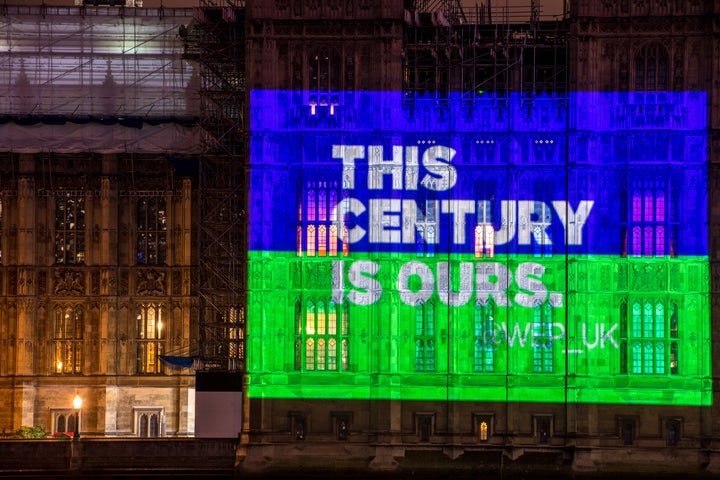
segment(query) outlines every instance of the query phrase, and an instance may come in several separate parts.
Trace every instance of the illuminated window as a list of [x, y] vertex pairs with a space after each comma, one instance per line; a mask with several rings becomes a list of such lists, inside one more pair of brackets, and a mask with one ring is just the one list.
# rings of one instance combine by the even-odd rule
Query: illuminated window
[[329, 230], [330, 232], [329, 243], [329, 247], [328, 256], [338, 256], [338, 230], [337, 225], [331, 225]]
[[488, 426], [487, 422], [482, 421], [484, 422], [481, 422], [479, 428], [479, 432], [480, 440], [485, 442], [488, 438]]
[[630, 238], [623, 238], [623, 255], [627, 255], [628, 251], [633, 257], [662, 257], [666, 255], [675, 256], [674, 235], [667, 235], [673, 224], [668, 221], [666, 195], [661, 184], [662, 189], [648, 190], [650, 189], [641, 190], [637, 189], [632, 192], [630, 208], [631, 212], [629, 228], [623, 228], [623, 235], [627, 235], [628, 229], [630, 233]]
[[[339, 252], [338, 242], [343, 241], [342, 256], [348, 255], [347, 237], [347, 230], [343, 225], [343, 229], [340, 233], [338, 225], [346, 219], [347, 207], [343, 207], [344, 211], [337, 211], [338, 201], [338, 182], [332, 181], [312, 181], [307, 184], [304, 194], [299, 194], [297, 200], [301, 203], [297, 206], [298, 216], [298, 222], [296, 230], [296, 246], [297, 256], [302, 256], [304, 251], [309, 256], [337, 256]], [[302, 198], [306, 201], [306, 206], [302, 206]]]
[[318, 229], [318, 256], [326, 256], [327, 252], [327, 225], [320, 225]]
[[431, 372], [435, 371], [435, 319], [434, 307], [430, 302], [416, 307], [415, 308], [415, 370], [419, 372]]
[[533, 312], [532, 337], [533, 359], [533, 372], [538, 373], [552, 373], [554, 368], [553, 361], [553, 352], [554, 350], [552, 341], [553, 315], [553, 310], [548, 302], [543, 305], [538, 305], [534, 307]]
[[474, 372], [494, 372], [495, 338], [495, 329], [492, 303], [486, 305], [476, 305], [474, 315], [474, 330], [475, 334], [474, 353]]
[[68, 193], [58, 196], [55, 201], [55, 261], [59, 264], [84, 264], [85, 246], [85, 197], [83, 193], [75, 194]]
[[493, 434], [493, 424], [494, 416], [493, 414], [479, 413], [474, 413], [473, 416], [473, 429], [477, 436], [477, 439], [481, 442], [487, 442]]
[[477, 223], [475, 230], [475, 248], [474, 250], [476, 258], [481, 258], [485, 256], [490, 257], [494, 257], [494, 228], [492, 224], [492, 205], [490, 201], [483, 201], [478, 202]]
[[668, 89], [667, 78], [668, 80], [668, 57], [666, 49], [663, 46], [656, 44], [647, 45], [640, 49], [635, 58], [635, 90], [640, 91], [660, 91]]
[[308, 300], [304, 312], [298, 300], [295, 305], [295, 354], [294, 366], [296, 370], [302, 370], [304, 357], [304, 371], [348, 371], [348, 312], [349, 306], [346, 302], [341, 307], [331, 301], [326, 303], [322, 301], [314, 302]]
[[138, 199], [137, 204], [137, 237], [136, 241], [137, 259], [137, 264], [164, 264], [166, 260], [167, 244], [167, 215], [165, 198], [160, 197], [149, 197]]
[[218, 314], [218, 320], [221, 327], [221, 335], [223, 342], [218, 343], [216, 354], [227, 358], [229, 367], [233, 370], [239, 368], [244, 358], [244, 335], [245, 313], [244, 307], [240, 306], [225, 306]]
[[418, 192], [416, 200], [417, 206], [414, 225], [415, 230], [416, 257], [433, 257], [436, 251], [438, 222], [438, 201], [434, 199], [429, 199], [426, 192]]
[[[637, 300], [631, 304], [630, 319], [630, 326], [628, 333], [629, 351], [620, 351], [621, 355], [629, 355], [630, 372], [634, 374], [677, 374], [679, 365], [678, 348], [677, 334], [678, 313], [676, 304], [671, 304], [671, 314], [668, 320], [665, 305], [662, 301], [645, 300], [641, 301]], [[623, 369], [621, 358], [621, 374]]]
[[307, 193], [307, 221], [316, 221], [316, 203], [315, 190], [309, 189]]
[[316, 234], [315, 229], [317, 228], [313, 225], [309, 225], [307, 228], [307, 252], [308, 256], [315, 256], [316, 252]]
[[69, 306], [59, 307], [55, 308], [54, 333], [54, 369], [55, 373], [66, 374], [78, 374], [82, 372], [83, 349], [84, 313], [82, 307], [77, 306], [73, 307]]
[[166, 323], [164, 309], [162, 306], [155, 304], [143, 304], [137, 307], [136, 314], [137, 373], [150, 374], [162, 373], [162, 366], [159, 360], [159, 356], [163, 354]]

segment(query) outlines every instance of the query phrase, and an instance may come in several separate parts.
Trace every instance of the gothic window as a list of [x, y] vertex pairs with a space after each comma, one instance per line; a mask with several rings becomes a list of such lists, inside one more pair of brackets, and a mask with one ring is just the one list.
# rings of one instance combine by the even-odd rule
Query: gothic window
[[475, 413], [473, 416], [473, 429], [477, 437], [480, 442], [487, 442], [493, 434], [494, 422], [494, 415], [490, 413]]
[[489, 429], [488, 424], [486, 421], [481, 421], [479, 425], [479, 439], [482, 441], [487, 441], [488, 439], [488, 433]]
[[[526, 222], [529, 224], [531, 241], [533, 246], [533, 253], [535, 257], [548, 257], [552, 256], [552, 239], [549, 233], [552, 226], [552, 209], [547, 201], [534, 201], [530, 207], [529, 218], [520, 218], [520, 223]], [[554, 198], [554, 181], [550, 178], [541, 178], [536, 181], [534, 186], [535, 198], [547, 199]]]
[[629, 416], [627, 417], [621, 416], [617, 418], [618, 428], [620, 437], [623, 445], [633, 445], [636, 432], [637, 424], [637, 418]]
[[477, 222], [475, 229], [475, 245], [474, 252], [476, 258], [481, 258], [485, 256], [490, 257], [494, 257], [494, 228], [492, 222], [492, 203], [490, 200], [478, 201]]
[[[349, 252], [347, 241], [347, 228], [343, 225], [348, 213], [346, 205], [338, 203], [338, 182], [332, 181], [312, 181], [307, 184], [304, 194], [298, 196], [300, 200], [298, 207], [298, 222], [296, 230], [296, 250], [298, 256], [302, 256], [304, 251], [307, 256], [346, 256]], [[343, 212], [338, 209], [338, 205], [343, 205]], [[338, 245], [342, 240], [342, 250], [339, 250]]]
[[85, 250], [85, 197], [83, 193], [68, 193], [55, 198], [55, 261], [59, 264], [84, 264]]
[[660, 91], [668, 89], [668, 57], [666, 49], [660, 45], [656, 44], [651, 44], [643, 46], [635, 57], [635, 91]]
[[677, 446], [680, 436], [680, 432], [681, 420], [676, 418], [666, 420], [666, 436], [667, 446]]
[[318, 114], [320, 109], [327, 109], [328, 114], [333, 116], [339, 101], [338, 93], [340, 90], [341, 81], [340, 72], [341, 67], [340, 56], [334, 49], [323, 47], [315, 51], [309, 55], [309, 63], [308, 67], [309, 79], [308, 89], [310, 93], [310, 111], [312, 115]]
[[157, 414], [141, 414], [139, 420], [139, 437], [158, 437], [159, 427], [159, 420]]
[[82, 372], [83, 349], [84, 314], [82, 307], [78, 306], [60, 306], [55, 309], [54, 322], [54, 369], [55, 373], [64, 374], [78, 374]]
[[321, 93], [336, 92], [340, 90], [340, 58], [338, 54], [334, 49], [324, 48], [320, 48], [310, 55], [309, 62], [309, 90]]
[[532, 338], [533, 358], [533, 372], [538, 373], [552, 373], [554, 369], [553, 360], [553, 355], [554, 347], [552, 342], [553, 314], [553, 309], [547, 302], [542, 305], [536, 305], [533, 310]]
[[435, 312], [433, 303], [426, 303], [415, 307], [415, 370], [419, 372], [431, 372], [435, 371]]
[[[657, 300], [646, 299], [633, 301], [630, 307], [629, 318], [629, 327], [627, 331], [627, 341], [620, 341], [628, 345], [623, 351], [622, 347], [620, 355], [628, 358], [621, 358], [621, 374], [624, 370], [634, 374], [666, 374], [677, 375], [679, 366], [677, 332], [678, 315], [677, 306], [674, 302], [670, 306], [670, 318], [668, 318], [666, 306], [664, 302]], [[624, 320], [621, 314], [621, 322]]]
[[163, 436], [164, 413], [164, 409], [160, 407], [138, 407], [134, 409], [135, 432], [138, 437], [147, 438], [159, 437]]
[[349, 438], [352, 416], [350, 413], [332, 413], [331, 415], [334, 428], [335, 436], [336, 440], [341, 441], [345, 441]]
[[627, 302], [623, 300], [620, 304], [619, 311], [620, 322], [619, 326], [620, 330], [619, 337], [620, 335], [620, 374], [628, 374], [628, 339], [627, 331], [628, 321], [627, 323], [628, 315], [628, 311]]
[[290, 430], [291, 434], [296, 441], [304, 441], [306, 436], [307, 428], [307, 418], [305, 414], [301, 412], [295, 411], [290, 411], [288, 415], [289, 415], [289, 422]]
[[136, 217], [137, 225], [136, 252], [138, 264], [164, 264], [166, 260], [167, 244], [167, 217], [166, 202], [164, 198], [160, 197], [142, 197], [137, 202]]
[[295, 370], [316, 371], [347, 371], [349, 367], [349, 323], [348, 318], [349, 304], [346, 302], [341, 306], [331, 301], [327, 302], [321, 300], [316, 302], [311, 300], [306, 303], [304, 311], [300, 300], [295, 303], [295, 345], [294, 366]]
[[435, 415], [432, 413], [415, 413], [416, 430], [416, 434], [420, 442], [429, 442], [434, 432], [434, 425]]
[[418, 207], [415, 214], [415, 233], [416, 253], [417, 257], [431, 257], [435, 256], [435, 252], [438, 241], [437, 233], [438, 229], [438, 200], [429, 198], [426, 192], [418, 192], [416, 199], [416, 203]]
[[244, 308], [241, 306], [227, 306], [218, 315], [219, 323], [221, 327], [223, 341], [218, 347], [217, 354], [227, 358], [231, 369], [238, 368], [244, 358], [244, 326], [245, 322], [244, 315]]
[[494, 323], [493, 306], [489, 301], [486, 305], [476, 305], [474, 313], [474, 372], [494, 372], [494, 367], [495, 345], [494, 341], [495, 335], [494, 331], [495, 327]]
[[[677, 200], [674, 195], [669, 202], [666, 192], [666, 183], [660, 179], [653, 181], [635, 182], [629, 196], [629, 206], [630, 217], [627, 222], [627, 228], [623, 228], [622, 248], [624, 256], [630, 255], [634, 257], [653, 257], [676, 256], [676, 237], [677, 221], [672, 218], [673, 205]], [[627, 193], [620, 196], [627, 201]]]
[[76, 422], [78, 427], [80, 426], [80, 412], [65, 408], [63, 409], [51, 409], [53, 429], [52, 429], [53, 433], [64, 434], [72, 437], [75, 432], [79, 432], [79, 428], [76, 431]]
[[136, 333], [137, 355], [137, 373], [150, 374], [162, 373], [162, 366], [159, 360], [159, 356], [163, 353], [166, 323], [165, 320], [165, 310], [163, 306], [151, 303], [139, 305], [136, 310], [136, 314], [137, 328]]
[[539, 415], [533, 415], [536, 441], [539, 443], [547, 443], [552, 435], [552, 422], [553, 418], [552, 415], [543, 414]]

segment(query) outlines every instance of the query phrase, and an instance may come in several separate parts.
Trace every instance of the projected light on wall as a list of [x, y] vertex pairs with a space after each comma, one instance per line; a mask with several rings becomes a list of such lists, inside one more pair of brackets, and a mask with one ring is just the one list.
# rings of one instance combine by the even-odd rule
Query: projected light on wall
[[707, 97], [702, 92], [575, 93], [568, 99], [514, 96], [507, 98], [480, 97], [469, 104], [459, 95], [451, 95], [443, 105], [421, 100], [406, 108], [400, 92], [340, 92], [320, 100], [311, 92], [258, 90], [251, 92], [250, 251], [248, 289], [248, 396], [268, 398], [575, 402], [710, 405], [711, 393], [707, 223]]

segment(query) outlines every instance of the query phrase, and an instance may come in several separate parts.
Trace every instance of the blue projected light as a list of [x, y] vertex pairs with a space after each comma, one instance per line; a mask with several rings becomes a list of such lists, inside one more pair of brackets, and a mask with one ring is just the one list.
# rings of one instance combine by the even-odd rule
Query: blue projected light
[[248, 395], [254, 398], [365, 399], [690, 405], [712, 404], [708, 238], [708, 98], [704, 92], [573, 93], [566, 98], [450, 94], [447, 98], [406, 98], [399, 92], [333, 92], [324, 103], [316, 92], [255, 90], [250, 95], [250, 155], [248, 317]]
[[[418, 242], [431, 245], [436, 253], [474, 253], [477, 225], [492, 225], [495, 253], [529, 254], [550, 253], [619, 255], [627, 252], [632, 232], [624, 232], [632, 218], [625, 205], [629, 199], [603, 197], [603, 187], [593, 182], [600, 168], [609, 175], [613, 185], [635, 181], [637, 189], [646, 190], [649, 186], [637, 184], [648, 168], [674, 182], [691, 181], [707, 185], [706, 95], [700, 92], [604, 93], [573, 93], [568, 103], [552, 98], [524, 98], [518, 94], [505, 99], [479, 99], [470, 115], [458, 95], [451, 95], [444, 110], [424, 108], [419, 101], [414, 115], [405, 115], [400, 92], [366, 92], [337, 95], [357, 105], [358, 116], [350, 118], [342, 105], [287, 108], [288, 97], [299, 93], [258, 89], [251, 92], [251, 191], [268, 191], [268, 174], [273, 175], [272, 196], [263, 196], [261, 207], [251, 209], [251, 224], [271, 221], [272, 228], [251, 228], [250, 248], [254, 250], [295, 251], [298, 212], [286, 208], [315, 182], [333, 182], [341, 193], [322, 215], [335, 221], [353, 252], [415, 252]], [[706, 196], [683, 197], [683, 222], [671, 221], [664, 241], [666, 255], [707, 255]], [[678, 183], [673, 194], [680, 196], [684, 186]], [[426, 223], [433, 223], [433, 231], [422, 230]], [[685, 155], [686, 142], [690, 144], [691, 155]]]

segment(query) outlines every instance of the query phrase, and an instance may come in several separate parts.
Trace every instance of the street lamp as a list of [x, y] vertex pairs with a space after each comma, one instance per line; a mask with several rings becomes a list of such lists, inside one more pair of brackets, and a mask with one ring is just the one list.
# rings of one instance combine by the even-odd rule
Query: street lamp
[[73, 406], [75, 410], [75, 416], [74, 435], [74, 439], [78, 439], [80, 437], [79, 428], [79, 413], [82, 406], [82, 399], [77, 393], [73, 400]]

